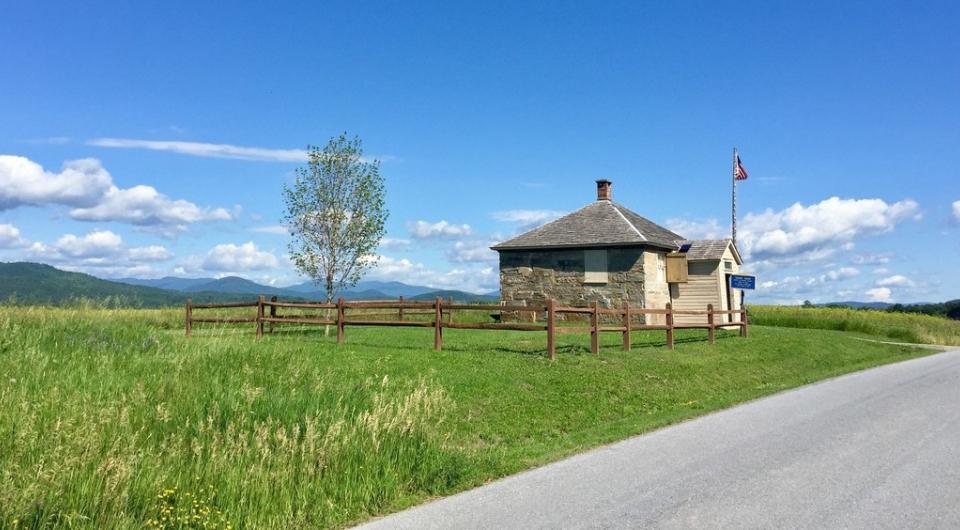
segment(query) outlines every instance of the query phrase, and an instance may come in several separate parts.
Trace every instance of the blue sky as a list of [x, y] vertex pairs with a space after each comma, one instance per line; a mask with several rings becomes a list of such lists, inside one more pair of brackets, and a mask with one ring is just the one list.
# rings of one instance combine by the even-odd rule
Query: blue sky
[[566, 3], [523, 5], [516, 3], [238, 3], [227, 9], [211, 3], [18, 2], [5, 5], [0, 28], [0, 248], [0, 259], [41, 261], [103, 277], [214, 276], [233, 274], [280, 285], [301, 281], [285, 259], [287, 237], [277, 228], [282, 212], [280, 189], [301, 163], [299, 150], [345, 131], [362, 136], [368, 156], [382, 159], [391, 214], [380, 266], [369, 277], [487, 292], [497, 287], [495, 254], [485, 250], [491, 243], [595, 199], [594, 179], [611, 178], [616, 201], [691, 238], [728, 234], [731, 147], [738, 146], [751, 178], [740, 186], [740, 242], [762, 285], [753, 300], [941, 300], [960, 297], [960, 106], [960, 3], [788, 2]]

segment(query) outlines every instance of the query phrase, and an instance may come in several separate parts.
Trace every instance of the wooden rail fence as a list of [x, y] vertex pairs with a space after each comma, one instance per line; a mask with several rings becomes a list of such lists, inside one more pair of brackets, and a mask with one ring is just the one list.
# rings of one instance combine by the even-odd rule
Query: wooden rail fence
[[[342, 297], [336, 303], [318, 302], [280, 302], [275, 295], [268, 301], [261, 295], [257, 301], [216, 304], [193, 304], [189, 298], [186, 303], [185, 333], [191, 337], [194, 323], [255, 323], [257, 340], [264, 335], [264, 323], [268, 324], [268, 333], [274, 333], [274, 324], [301, 324], [335, 326], [338, 345], [344, 343], [346, 326], [422, 327], [434, 329], [434, 346], [436, 351], [442, 350], [444, 329], [510, 330], [521, 331], [545, 331], [547, 335], [547, 353], [551, 360], [556, 358], [556, 334], [577, 333], [590, 333], [590, 351], [596, 355], [600, 352], [599, 335], [605, 332], [617, 332], [622, 334], [624, 349], [628, 351], [632, 348], [631, 335], [633, 331], [665, 331], [667, 348], [674, 349], [674, 331], [680, 329], [703, 329], [707, 331], [708, 343], [714, 343], [716, 328], [739, 327], [741, 337], [748, 336], [748, 318], [746, 309], [717, 311], [710, 303], [705, 310], [675, 310], [669, 302], [663, 309], [647, 308], [602, 308], [597, 301], [590, 307], [558, 306], [552, 298], [543, 306], [531, 306], [484, 304], [460, 304], [437, 297], [434, 301], [382, 300], [346, 302]], [[506, 313], [545, 313], [546, 317], [542, 323], [500, 322], [454, 322], [453, 311], [477, 311], [490, 312], [491, 316]], [[256, 308], [256, 316], [196, 318], [193, 310], [240, 308]], [[557, 316], [565, 314], [586, 315], [590, 325], [557, 325]], [[279, 315], [278, 308], [312, 309], [326, 310], [323, 316]], [[674, 315], [706, 316], [706, 322], [675, 324]], [[662, 324], [635, 323], [634, 316], [664, 315]], [[739, 321], [716, 322], [716, 315], [739, 315]], [[616, 318], [618, 325], [603, 325], [601, 321], [603, 315]], [[430, 320], [409, 320], [406, 316], [428, 315]], [[366, 312], [348, 315], [348, 310], [365, 310]], [[396, 320], [376, 318], [385, 316], [396, 316]], [[392, 310], [378, 312], [368, 310]]]

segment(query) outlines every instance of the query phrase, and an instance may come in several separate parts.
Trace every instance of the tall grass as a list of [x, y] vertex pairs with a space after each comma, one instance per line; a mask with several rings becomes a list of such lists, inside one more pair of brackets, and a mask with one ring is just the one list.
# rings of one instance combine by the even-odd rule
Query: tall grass
[[749, 307], [751, 322], [757, 325], [859, 332], [906, 342], [945, 345], [960, 345], [960, 321], [949, 320], [944, 318], [912, 313], [886, 312], [873, 310], [841, 308], [811, 308], [780, 306], [753, 306]]
[[[32, 308], [0, 312], [0, 365], [5, 376], [0, 392], [0, 522], [21, 527], [72, 526], [106, 528], [132, 528], [159, 521], [164, 507], [177, 500], [168, 492], [208, 492], [206, 502], [218, 517], [201, 522], [221, 522], [221, 527], [329, 527], [385, 507], [399, 496], [443, 491], [456, 479], [458, 452], [445, 448], [446, 440], [439, 428], [451, 404], [444, 392], [425, 379], [395, 382], [386, 376], [363, 376], [347, 389], [331, 383], [324, 369], [295, 354], [267, 360], [250, 348], [250, 336], [223, 335], [204, 338], [204, 351], [185, 352], [183, 340], [173, 340], [152, 326], [167, 319], [163, 312], [112, 311], [97, 313], [85, 308], [52, 310]], [[201, 521], [195, 513], [172, 527]], [[135, 314], [139, 325], [128, 322]]]
[[[0, 528], [336, 528], [434, 496], [447, 494], [591, 447], [732, 404], [844, 372], [921, 355], [915, 349], [854, 341], [842, 333], [755, 327], [747, 340], [719, 331], [717, 344], [707, 345], [704, 331], [677, 332], [677, 350], [665, 350], [663, 332], [636, 333], [633, 352], [623, 352], [618, 334], [603, 334], [600, 356], [590, 355], [587, 334], [561, 334], [556, 363], [544, 358], [544, 333], [446, 330], [444, 351], [433, 352], [432, 329], [348, 328], [346, 344], [339, 346], [319, 329], [279, 332], [254, 341], [254, 324], [195, 326], [193, 339], [183, 337], [183, 310], [122, 310], [79, 304], [68, 308], [0, 307]], [[230, 314], [250, 314], [249, 307]]]

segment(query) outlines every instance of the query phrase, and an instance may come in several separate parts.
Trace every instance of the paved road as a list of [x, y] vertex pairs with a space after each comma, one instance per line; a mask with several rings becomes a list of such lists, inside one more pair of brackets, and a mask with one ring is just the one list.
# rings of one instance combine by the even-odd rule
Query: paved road
[[771, 528], [960, 528], [960, 349], [857, 373], [773, 396], [599, 449], [372, 522], [366, 528]]

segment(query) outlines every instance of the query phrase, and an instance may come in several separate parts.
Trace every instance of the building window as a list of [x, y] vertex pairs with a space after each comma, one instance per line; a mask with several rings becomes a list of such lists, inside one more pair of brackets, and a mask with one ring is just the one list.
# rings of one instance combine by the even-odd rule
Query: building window
[[605, 284], [608, 282], [608, 275], [607, 254], [607, 250], [585, 250], [585, 272], [584, 283]]
[[724, 261], [724, 267], [726, 271], [732, 271], [733, 267], [732, 262], [728, 261]]

